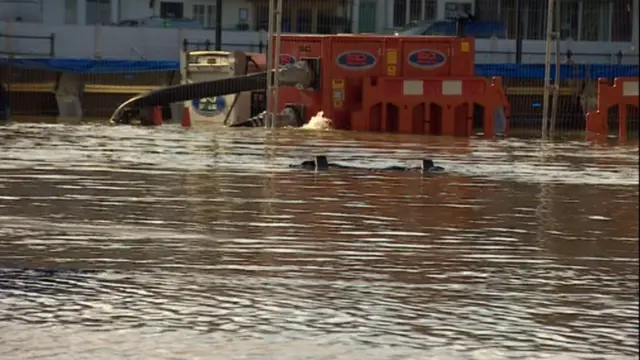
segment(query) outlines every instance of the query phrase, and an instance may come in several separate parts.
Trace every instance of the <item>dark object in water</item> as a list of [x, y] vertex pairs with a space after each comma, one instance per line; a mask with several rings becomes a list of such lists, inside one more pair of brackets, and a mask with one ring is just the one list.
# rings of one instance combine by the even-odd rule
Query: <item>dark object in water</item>
[[329, 167], [334, 168], [345, 168], [344, 166], [336, 164], [329, 164], [326, 156], [317, 156], [314, 160], [303, 161], [300, 165], [291, 165], [291, 167], [301, 168], [311, 170], [327, 170]]
[[228, 126], [232, 127], [265, 127], [266, 111], [264, 111], [244, 121], [233, 123]]
[[423, 172], [435, 173], [440, 172], [444, 172], [445, 169], [443, 167], [435, 165], [435, 163], [430, 159], [422, 159], [420, 170]]
[[432, 159], [423, 159], [421, 162], [421, 166], [417, 167], [394, 166], [382, 168], [362, 168], [330, 163], [328, 161], [327, 156], [321, 155], [320, 156], [316, 156], [314, 160], [307, 160], [298, 165], [289, 165], [293, 168], [299, 168], [309, 170], [326, 170], [334, 168], [341, 169], [362, 169], [372, 171], [395, 171], [399, 172], [410, 171], [420, 171], [423, 173], [439, 173], [444, 172], [444, 168], [440, 166], [436, 166]]

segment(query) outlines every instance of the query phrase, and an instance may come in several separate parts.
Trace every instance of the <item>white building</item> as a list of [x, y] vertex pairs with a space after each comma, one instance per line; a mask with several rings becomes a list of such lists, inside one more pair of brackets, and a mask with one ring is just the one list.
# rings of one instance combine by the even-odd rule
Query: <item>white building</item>
[[[140, 19], [152, 16], [193, 18], [201, 21], [204, 26], [213, 27], [215, 19], [215, 0], [196, 0], [174, 1], [144, 0], [0, 0], [0, 21], [12, 21], [35, 22], [50, 25], [88, 25], [117, 23], [123, 20], [134, 19]], [[224, 4], [222, 17], [223, 27], [231, 29], [240, 23], [250, 23], [251, 4], [246, 0], [226, 0]]]
[[[216, 0], [0, 0], [0, 34], [11, 35], [46, 36], [55, 34], [55, 56], [70, 58], [94, 57], [113, 58], [176, 59], [181, 39], [215, 40], [212, 30], [147, 29], [107, 26], [125, 20], [146, 18], [152, 16], [193, 18], [209, 29], [215, 26]], [[416, 20], [443, 20], [458, 7], [465, 7], [481, 21], [499, 21], [505, 24], [511, 39], [515, 36], [515, 0], [284, 0], [283, 27], [285, 31], [304, 33], [378, 32]], [[576, 54], [576, 61], [617, 62], [615, 54], [622, 51], [625, 63], [638, 64], [639, 0], [561, 0], [561, 23], [562, 51], [569, 49]], [[223, 0], [223, 47], [244, 48], [256, 51], [259, 43], [267, 42], [263, 31], [268, 21], [268, 0]], [[524, 42], [524, 62], [543, 62], [547, 0], [520, 0], [524, 7], [520, 21]], [[477, 40], [478, 62], [513, 62], [514, 40]], [[0, 53], [28, 54], [45, 53], [49, 42], [5, 37], [0, 37]]]
[[[415, 20], [442, 20], [448, 17], [450, 12], [454, 12], [459, 8], [465, 8], [480, 21], [500, 21], [508, 26], [510, 38], [515, 35], [516, 16], [515, 0], [392, 0], [388, 1], [378, 0], [354, 0], [361, 10], [353, 14], [361, 17], [355, 21], [362, 32], [362, 27], [372, 23], [370, 14], [376, 12], [383, 16], [375, 16], [378, 29], [382, 21], [386, 27], [396, 27]], [[559, 0], [561, 5], [560, 11], [561, 25], [561, 39], [571, 38], [576, 41], [598, 41], [633, 42], [638, 44], [640, 7], [637, 0]], [[520, 21], [525, 39], [534, 40], [545, 39], [548, 0], [521, 0], [522, 11]]]

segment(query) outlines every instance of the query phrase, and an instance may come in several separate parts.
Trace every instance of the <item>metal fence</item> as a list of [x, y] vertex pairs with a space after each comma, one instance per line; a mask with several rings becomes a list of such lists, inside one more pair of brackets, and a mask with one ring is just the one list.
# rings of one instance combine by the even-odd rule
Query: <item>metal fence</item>
[[[558, 48], [552, 47], [550, 55], [551, 65], [549, 73], [545, 72], [545, 54], [549, 0], [479, 0], [453, 3], [442, 0], [322, 0], [283, 1], [280, 23], [282, 33], [384, 33], [420, 35], [456, 35], [452, 18], [468, 17], [464, 29], [465, 35], [476, 38], [476, 75], [484, 77], [501, 76], [510, 105], [512, 135], [539, 136], [542, 128], [546, 77], [553, 88], [558, 78], [557, 130], [581, 133], [585, 128], [585, 113], [595, 110], [598, 78], [605, 77], [613, 81], [614, 77], [638, 76], [638, 0], [560, 0], [554, 15], [552, 31], [559, 39]], [[109, 53], [102, 53], [102, 59], [61, 59], [50, 53], [27, 57], [17, 54], [0, 54], [0, 78], [9, 95], [14, 116], [55, 117], [61, 113], [65, 97], [77, 94], [79, 103], [74, 105], [85, 118], [107, 118], [118, 105], [132, 96], [155, 88], [179, 83], [181, 75], [178, 58], [153, 62], [133, 53], [130, 59], [109, 60]], [[251, 8], [238, 10], [246, 21], [242, 25], [248, 31], [268, 30], [269, 1], [253, 1]], [[267, 40], [251, 43], [221, 43], [220, 49], [267, 53]], [[218, 37], [212, 30], [209, 38], [183, 42], [182, 47], [188, 50], [215, 50]], [[629, 135], [638, 133], [638, 108], [630, 108], [627, 112], [630, 121]], [[611, 133], [617, 131], [617, 108], [608, 109]], [[44, 36], [38, 40], [14, 37], [12, 41], [55, 41], [55, 36]], [[559, 77], [555, 65], [560, 62]]]

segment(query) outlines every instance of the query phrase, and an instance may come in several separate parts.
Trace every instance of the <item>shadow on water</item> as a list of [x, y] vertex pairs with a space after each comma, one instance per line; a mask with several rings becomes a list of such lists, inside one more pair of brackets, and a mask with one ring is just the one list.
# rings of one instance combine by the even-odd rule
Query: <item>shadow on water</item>
[[[185, 131], [172, 125], [157, 129], [118, 127], [15, 124], [0, 128], [0, 349], [7, 358], [69, 359], [70, 354], [85, 354], [89, 358], [199, 359], [501, 359], [554, 357], [562, 359], [631, 358], [638, 355], [638, 145], [624, 147], [570, 142], [545, 145], [535, 141], [508, 140], [494, 141], [363, 134], [211, 129]], [[436, 178], [415, 173], [390, 173], [355, 170], [300, 171], [287, 166], [321, 153], [340, 163], [372, 168], [413, 164], [427, 155], [449, 170]]]

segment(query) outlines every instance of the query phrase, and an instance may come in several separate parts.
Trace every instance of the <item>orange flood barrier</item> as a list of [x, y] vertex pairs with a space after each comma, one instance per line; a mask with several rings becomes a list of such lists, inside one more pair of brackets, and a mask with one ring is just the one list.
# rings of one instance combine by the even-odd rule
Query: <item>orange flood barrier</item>
[[191, 127], [191, 117], [190, 112], [188, 107], [184, 106], [183, 108], [183, 112], [181, 124], [182, 127], [187, 128]]
[[595, 111], [587, 113], [586, 126], [586, 130], [594, 134], [605, 135], [608, 133], [608, 111], [613, 107], [618, 107], [618, 138], [622, 139], [626, 138], [627, 132], [627, 105], [639, 107], [639, 78], [627, 77], [629, 78], [615, 78], [613, 87], [608, 84], [608, 79], [604, 78], [598, 79], [597, 98], [597, 106]]
[[157, 106], [153, 108], [152, 116], [153, 124], [156, 126], [162, 125], [163, 121], [162, 107]]
[[[482, 124], [484, 137], [496, 136], [496, 127], [506, 135], [509, 118], [509, 104], [500, 78], [489, 79], [474, 76], [474, 38], [434, 36], [425, 37], [341, 34], [337, 35], [281, 35], [281, 49], [279, 63], [307, 62], [313, 71], [314, 77], [310, 88], [279, 87], [278, 112], [292, 105], [302, 113], [303, 121], [308, 122], [312, 116], [321, 111], [332, 120], [334, 128], [344, 130], [390, 132], [458, 136], [472, 136], [474, 120]], [[500, 126], [496, 126], [496, 116], [500, 116]]]
[[[350, 129], [358, 131], [374, 131], [440, 135], [467, 137], [472, 135], [474, 115], [482, 118], [484, 136], [491, 137], [495, 136], [495, 114], [500, 109], [504, 110], [507, 118], [505, 125], [508, 124], [508, 103], [502, 87], [501, 78], [493, 78], [490, 83], [486, 78], [471, 77], [445, 78], [394, 78], [388, 77], [375, 79], [370, 77], [365, 79], [362, 91], [362, 110], [352, 112], [350, 118]], [[476, 111], [479, 106], [481, 112]]]

